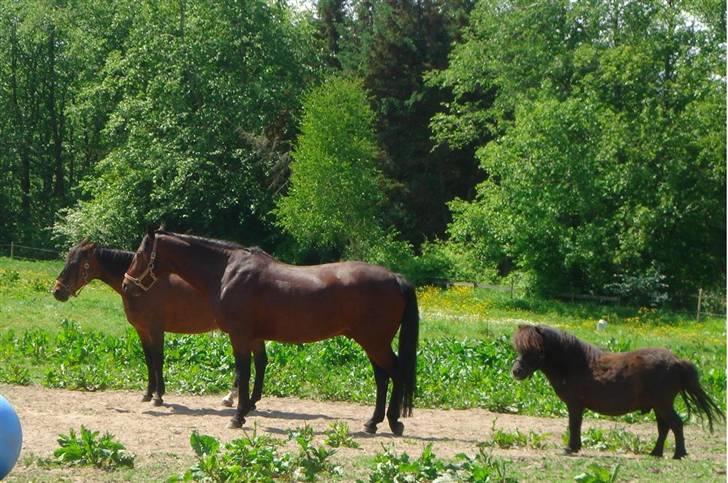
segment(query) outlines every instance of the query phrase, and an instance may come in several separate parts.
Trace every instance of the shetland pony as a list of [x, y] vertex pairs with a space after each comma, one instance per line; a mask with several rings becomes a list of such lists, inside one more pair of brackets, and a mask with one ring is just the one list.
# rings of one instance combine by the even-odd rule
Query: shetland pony
[[674, 459], [679, 459], [686, 455], [682, 421], [672, 406], [678, 393], [682, 394], [689, 411], [694, 411], [707, 419], [711, 433], [714, 420], [725, 418], [719, 407], [705, 392], [699, 382], [697, 369], [691, 362], [678, 358], [669, 350], [657, 348], [618, 353], [604, 351], [565, 332], [544, 326], [520, 325], [514, 336], [514, 344], [518, 357], [512, 368], [512, 375], [519, 380], [529, 377], [537, 370], [542, 371], [560, 399], [566, 403], [569, 416], [569, 441], [566, 453], [575, 453], [581, 449], [581, 428], [583, 412], [587, 409], [605, 415], [622, 415], [632, 411], [655, 412], [659, 437], [650, 455], [661, 457], [669, 430], [673, 431], [675, 439]]

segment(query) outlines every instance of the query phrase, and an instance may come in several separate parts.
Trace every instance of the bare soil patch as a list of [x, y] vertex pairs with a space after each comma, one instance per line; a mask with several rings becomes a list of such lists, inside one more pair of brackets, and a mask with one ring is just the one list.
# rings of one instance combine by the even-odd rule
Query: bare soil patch
[[[156, 470], [162, 473], [170, 468], [187, 468], [195, 459], [189, 444], [189, 435], [195, 430], [227, 441], [243, 436], [241, 430], [226, 429], [227, 423], [235, 410], [221, 406], [221, 396], [199, 396], [168, 394], [164, 406], [158, 407], [140, 401], [141, 393], [122, 391], [85, 392], [49, 389], [36, 386], [16, 386], [0, 385], [0, 393], [14, 405], [19, 414], [23, 429], [23, 446], [21, 461], [12, 474], [12, 480], [38, 479], [37, 468], [31, 461], [33, 457], [48, 457], [57, 446], [57, 436], [83, 425], [92, 430], [112, 433], [132, 452], [137, 455], [136, 468], [153, 468], [146, 475], [152, 475], [162, 459], [170, 463]], [[494, 449], [497, 453], [509, 458], [533, 458], [537, 460], [558, 455], [567, 418], [547, 418], [493, 413], [478, 409], [458, 410], [416, 409], [413, 417], [404, 419], [405, 434], [399, 438], [392, 436], [386, 421], [380, 425], [378, 434], [370, 435], [363, 432], [362, 425], [371, 414], [374, 407], [349, 403], [316, 401], [285, 398], [264, 397], [258, 404], [258, 408], [246, 418], [245, 430], [285, 437], [288, 430], [307, 424], [314, 428], [319, 443], [331, 423], [342, 420], [348, 424], [353, 437], [360, 445], [361, 449], [340, 449], [335, 458], [346, 467], [359, 457], [375, 455], [384, 445], [393, 445], [397, 452], [406, 451], [415, 457], [430, 442], [438, 456], [449, 458], [461, 452], [471, 454], [477, 451], [477, 444], [490, 439], [494, 419], [499, 430], [550, 433], [550, 440], [556, 447], [540, 450], [523, 448], [508, 450]], [[712, 435], [697, 425], [690, 425], [685, 428], [689, 458], [725, 462], [725, 431], [723, 427]], [[584, 429], [593, 426], [608, 428], [621, 426], [645, 438], [655, 438], [656, 430], [654, 424], [626, 424], [610, 421], [586, 419]], [[99, 478], [97, 473], [86, 479], [82, 470], [71, 479], [80, 481]], [[585, 450], [583, 456], [605, 454], [592, 450]], [[648, 458], [640, 455], [619, 454], [625, 458]]]

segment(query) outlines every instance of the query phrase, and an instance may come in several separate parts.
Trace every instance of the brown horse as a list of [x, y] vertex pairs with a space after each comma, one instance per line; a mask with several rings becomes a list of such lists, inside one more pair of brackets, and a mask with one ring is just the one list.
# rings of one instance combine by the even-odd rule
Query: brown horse
[[584, 409], [607, 415], [621, 415], [635, 411], [649, 412], [654, 409], [658, 428], [658, 437], [651, 456], [661, 457], [668, 432], [672, 430], [675, 437], [674, 459], [679, 459], [687, 454], [685, 447], [682, 421], [672, 406], [677, 395], [681, 393], [688, 409], [706, 417], [712, 433], [714, 419], [725, 419], [720, 409], [701, 387], [696, 368], [690, 361], [679, 359], [667, 349], [644, 349], [623, 353], [612, 353], [583, 342], [568, 333], [544, 326], [520, 325], [514, 336], [514, 345], [519, 355], [512, 369], [513, 376], [521, 381], [540, 369], [549, 381], [559, 398], [567, 404], [569, 418], [569, 442], [565, 452], [574, 453], [581, 449], [581, 426]]
[[[127, 272], [123, 287], [127, 294], [141, 296], [155, 278], [171, 272], [176, 273], [208, 296], [221, 329], [229, 334], [236, 359], [236, 368], [240, 377], [238, 408], [229, 426], [242, 427], [247, 409], [250, 362], [249, 349], [260, 340], [273, 340], [291, 343], [318, 341], [340, 335], [351, 338], [363, 347], [373, 366], [377, 392], [374, 414], [364, 428], [372, 434], [384, 418], [388, 379], [393, 380], [393, 389], [387, 414], [389, 425], [394, 434], [401, 435], [405, 426], [398, 419], [410, 415], [415, 387], [416, 355], [419, 319], [414, 287], [401, 276], [379, 266], [358, 262], [347, 262], [310, 266], [293, 266], [279, 262], [258, 248], [243, 249], [225, 242], [187, 235], [150, 230], [144, 238]], [[392, 350], [391, 343], [399, 327], [399, 358]]]
[[[70, 249], [64, 267], [58, 277], [52, 292], [57, 300], [64, 302], [71, 296], [76, 296], [86, 284], [95, 279], [101, 280], [121, 295], [127, 319], [139, 336], [144, 351], [148, 374], [148, 385], [142, 401], [150, 401], [155, 394], [154, 405], [162, 405], [165, 388], [163, 376], [163, 349], [165, 332], [190, 334], [208, 332], [219, 328], [206, 298], [178, 276], [169, 274], [159, 278], [158, 282], [149, 292], [147, 297], [127, 297], [122, 290], [123, 277], [135, 254], [130, 252], [99, 247], [92, 243], [83, 242]], [[254, 354], [256, 373], [251, 410], [261, 397], [267, 357], [263, 340], [250, 347]], [[223, 400], [224, 405], [233, 406], [234, 394], [232, 390]], [[237, 388], [237, 379], [232, 388]]]

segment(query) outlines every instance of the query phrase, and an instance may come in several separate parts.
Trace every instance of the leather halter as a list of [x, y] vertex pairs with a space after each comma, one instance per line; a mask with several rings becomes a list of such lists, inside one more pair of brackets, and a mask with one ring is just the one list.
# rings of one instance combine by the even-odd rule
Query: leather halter
[[60, 280], [61, 279], [56, 279], [56, 283], [68, 292], [71, 296], [76, 297], [87, 284], [89, 281], [88, 275], [89, 263], [84, 261], [82, 275], [82, 279], [83, 283], [74, 291]]
[[[127, 273], [124, 274], [124, 278], [146, 292], [155, 284], [158, 278], [153, 270], [157, 251], [157, 243], [158, 237], [155, 236], [149, 262], [145, 271], [137, 278], [133, 277]], [[147, 285], [144, 284], [144, 280], [148, 277], [151, 278], [151, 282]]]

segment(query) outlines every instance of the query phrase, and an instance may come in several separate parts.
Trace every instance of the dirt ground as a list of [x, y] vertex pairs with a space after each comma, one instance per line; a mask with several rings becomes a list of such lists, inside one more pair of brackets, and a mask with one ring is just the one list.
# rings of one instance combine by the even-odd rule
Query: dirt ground
[[[136, 468], [153, 467], [162, 459], [167, 462], [160, 472], [178, 468], [188, 468], [195, 458], [189, 443], [190, 433], [195, 430], [227, 441], [242, 436], [241, 430], [226, 429], [226, 425], [234, 410], [221, 405], [219, 396], [165, 395], [165, 405], [158, 407], [140, 401], [142, 394], [123, 391], [106, 391], [94, 393], [19, 386], [0, 385], [0, 393], [12, 403], [19, 414], [23, 430], [23, 447], [20, 460], [11, 476], [14, 481], [37, 480], [37, 467], [32, 460], [50, 456], [57, 445], [57, 436], [83, 425], [90, 429], [114, 434], [136, 457]], [[378, 434], [370, 435], [362, 432], [362, 424], [371, 414], [372, 406], [283, 398], [266, 397], [258, 403], [258, 408], [246, 418], [245, 428], [285, 438], [287, 430], [307, 424], [314, 428], [319, 443], [331, 423], [341, 421], [348, 423], [353, 438], [361, 445], [361, 449], [339, 449], [336, 459], [344, 463], [381, 451], [383, 444], [393, 444], [396, 449], [417, 457], [425, 445], [432, 442], [436, 455], [447, 458], [462, 452], [472, 455], [477, 449], [477, 443], [490, 439], [494, 419], [499, 430], [550, 433], [554, 447], [545, 450], [519, 449], [495, 451], [509, 458], [541, 458], [558, 454], [566, 424], [566, 418], [545, 418], [491, 413], [480, 409], [458, 410], [437, 410], [416, 408], [413, 417], [404, 419], [405, 432], [402, 438], [393, 437], [385, 421], [380, 425]], [[725, 432], [722, 427], [712, 436], [697, 425], [686, 426], [686, 438], [690, 457], [725, 463]], [[610, 428], [620, 425], [645, 438], [655, 438], [656, 430], [653, 424], [625, 424], [587, 419], [583, 428], [594, 426]], [[70, 479], [85, 480], [83, 472]], [[585, 450], [583, 455], [598, 454], [596, 450]], [[624, 458], [646, 457], [623, 454]]]

